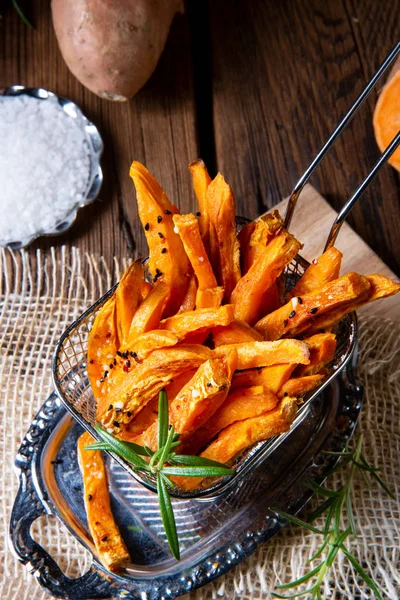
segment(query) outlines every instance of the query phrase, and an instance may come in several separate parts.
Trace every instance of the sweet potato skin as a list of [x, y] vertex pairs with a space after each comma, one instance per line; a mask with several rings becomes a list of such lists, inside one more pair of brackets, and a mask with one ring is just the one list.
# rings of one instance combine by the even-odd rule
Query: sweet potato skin
[[96, 441], [89, 433], [84, 432], [78, 440], [78, 461], [82, 474], [84, 486], [84, 499], [89, 529], [101, 561], [113, 572], [130, 560], [128, 551], [112, 514], [107, 479], [107, 475], [102, 456], [101, 451], [84, 450], [85, 446], [92, 444]]
[[128, 100], [143, 86], [154, 70], [164, 47], [174, 14], [180, 9], [180, 2], [176, 0], [157, 0], [150, 2], [143, 0], [113, 0], [113, 2], [103, 2], [99, 0], [80, 0], [76, 2], [67, 2], [63, 0], [52, 0], [51, 6], [54, 26], [60, 49], [66, 64], [78, 80], [90, 90], [104, 99], [118, 101]]

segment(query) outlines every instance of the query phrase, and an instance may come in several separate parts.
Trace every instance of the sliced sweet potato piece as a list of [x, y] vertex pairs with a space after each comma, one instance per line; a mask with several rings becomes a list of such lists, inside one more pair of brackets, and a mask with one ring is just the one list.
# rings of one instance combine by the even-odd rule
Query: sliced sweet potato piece
[[83, 479], [84, 500], [89, 530], [95, 544], [99, 559], [109, 570], [114, 571], [130, 561], [129, 553], [122, 537], [111, 510], [106, 469], [103, 460], [101, 451], [85, 450], [85, 447], [97, 441], [88, 433], [84, 432], [78, 440], [78, 460]]
[[108, 369], [114, 358], [119, 345], [118, 334], [116, 320], [116, 300], [114, 294], [103, 306], [97, 314], [92, 328], [89, 335], [88, 343], [87, 366], [88, 376], [94, 396], [98, 399], [104, 395], [106, 391], [104, 384], [104, 374]]
[[173, 221], [176, 228], [181, 239], [187, 255], [191, 264], [198, 281], [198, 288], [205, 289], [217, 287], [217, 282], [200, 234], [199, 223], [193, 214], [177, 215], [173, 215]]
[[207, 189], [211, 181], [211, 180], [204, 162], [200, 159], [190, 163], [189, 168], [192, 178], [193, 185], [199, 208], [200, 215], [199, 216], [199, 223], [200, 233], [207, 252], [209, 251], [209, 217], [207, 209], [207, 199], [206, 201]]
[[268, 366], [272, 365], [289, 363], [300, 364], [309, 364], [309, 350], [307, 344], [301, 341], [292, 339], [274, 341], [272, 342], [251, 342], [229, 345], [225, 345], [215, 348], [212, 353], [216, 356], [221, 356], [235, 348], [238, 353], [238, 362], [237, 369], [242, 370]]
[[331, 362], [334, 357], [337, 343], [336, 340], [336, 335], [333, 333], [327, 332], [325, 333], [320, 333], [304, 339], [303, 341], [308, 344], [310, 352], [310, 364], [298, 366], [295, 371], [295, 375], [298, 377], [317, 374], [328, 364]]
[[194, 311], [177, 314], [161, 321], [160, 328], [182, 336], [188, 333], [204, 329], [209, 329], [218, 325], [229, 325], [233, 320], [233, 305], [225, 305], [220, 307], [199, 309]]
[[350, 273], [327, 284], [318, 290], [293, 299], [279, 309], [264, 317], [255, 325], [255, 329], [261, 333], [267, 340], [276, 340], [282, 337], [292, 337], [305, 330], [312, 325], [317, 315], [324, 314], [347, 303], [352, 300], [363, 297], [368, 294], [370, 284], [366, 277], [354, 273]]
[[153, 288], [153, 286], [147, 281], [142, 281], [141, 286], [141, 290], [142, 300], [144, 300], [149, 294]]
[[[170, 423], [180, 435], [182, 442], [210, 418], [224, 401], [228, 394], [232, 377], [236, 368], [237, 354], [234, 350], [224, 357], [211, 359], [202, 364], [192, 378], [183, 388], [169, 406], [169, 417]], [[142, 436], [142, 442], [155, 451], [158, 446], [158, 426], [156, 422]]]
[[224, 289], [224, 300], [228, 301], [233, 290], [240, 278], [240, 265], [239, 244], [236, 233], [236, 209], [234, 196], [230, 186], [225, 182], [224, 178], [219, 172], [215, 179], [209, 184], [206, 195], [207, 211], [209, 219], [210, 243], [210, 261], [217, 273], [218, 282]]
[[223, 345], [255, 341], [263, 341], [263, 337], [256, 331], [246, 323], [242, 321], [234, 321], [226, 326], [218, 326], [211, 329], [215, 348], [216, 347]]
[[170, 297], [170, 287], [165, 283], [161, 283], [153, 288], [147, 297], [142, 302], [139, 306], [132, 320], [127, 341], [125, 346], [132, 346], [138, 336], [151, 330], [159, 328], [160, 321], [169, 297]]
[[196, 308], [196, 304], [197, 292], [198, 288], [197, 279], [193, 273], [189, 278], [189, 282], [187, 290], [180, 307], [178, 313], [192, 311]]
[[139, 411], [162, 389], [173, 379], [189, 370], [197, 368], [204, 362], [214, 355], [209, 348], [199, 345], [183, 345], [154, 351], [145, 360], [126, 373], [122, 380], [118, 380], [111, 386], [105, 399], [97, 404], [97, 418], [107, 427], [113, 427], [117, 432], [122, 424], [130, 422]]
[[262, 386], [254, 386], [249, 388], [240, 388], [230, 392], [225, 401], [208, 421], [191, 435], [180, 452], [195, 454], [216, 436], [221, 430], [235, 422], [258, 416], [275, 408], [279, 401], [277, 397], [268, 390]]
[[370, 288], [367, 295], [356, 299], [346, 304], [323, 315], [317, 317], [310, 328], [310, 333], [322, 329], [329, 329], [338, 323], [345, 315], [358, 309], [370, 302], [397, 294], [400, 290], [400, 284], [386, 276], [377, 274], [373, 274], [366, 277], [370, 285]]
[[240, 279], [232, 293], [231, 301], [235, 306], [235, 319], [246, 321], [252, 326], [259, 318], [262, 307], [262, 297], [264, 292], [274, 283], [277, 278], [283, 271], [286, 265], [291, 262], [301, 248], [301, 244], [290, 234], [285, 230], [282, 229], [263, 250], [257, 261], [253, 263], [248, 272]]
[[137, 259], [125, 271], [122, 276], [115, 294], [116, 300], [116, 317], [120, 344], [124, 344], [128, 338], [132, 319], [138, 307], [142, 300], [142, 285], [144, 276], [144, 272], [141, 260]]
[[341, 266], [342, 254], [337, 248], [331, 247], [309, 266], [301, 278], [290, 292], [290, 297], [300, 296], [307, 293], [318, 290], [326, 284], [338, 278]]
[[251, 266], [262, 256], [266, 246], [271, 242], [273, 238], [283, 226], [283, 220], [275, 209], [272, 213], [268, 213], [260, 217], [254, 222], [254, 226], [246, 231], [247, 226], [243, 228], [239, 236], [240, 242], [240, 246], [243, 268], [243, 274], [247, 273]]
[[138, 336], [134, 341], [132, 345], [125, 345], [120, 347], [119, 351], [122, 353], [129, 352], [129, 359], [133, 358], [135, 360], [143, 360], [153, 351], [157, 349], [176, 345], [181, 341], [182, 337], [175, 334], [175, 333], [159, 329], [154, 329]]
[[187, 290], [188, 282], [187, 275], [190, 271], [190, 266], [180, 238], [174, 230], [172, 215], [180, 211], [169, 201], [165, 193], [154, 178], [143, 165], [137, 162], [133, 162], [130, 169], [130, 175], [136, 188], [136, 192], [139, 216], [144, 228], [149, 248], [149, 269], [155, 285], [163, 282], [168, 285], [170, 292], [165, 308], [165, 316], [176, 313], [180, 306]]
[[298, 398], [319, 386], [326, 377], [322, 374], [315, 374], [306, 376], [291, 378], [282, 386], [278, 393], [278, 398], [282, 398], [286, 396], [289, 396]]
[[280, 295], [279, 290], [278, 283], [274, 282], [268, 289], [263, 292], [262, 297], [260, 304], [260, 316], [268, 314], [278, 309], [281, 305]]
[[279, 364], [273, 366], [236, 372], [232, 380], [231, 389], [233, 389], [260, 385], [267, 389], [274, 394], [277, 394], [285, 383], [291, 376], [297, 364]]
[[[291, 424], [295, 416], [297, 408], [297, 398], [284, 397], [276, 408], [265, 413], [260, 416], [249, 418], [242, 421], [238, 421], [227, 427], [220, 432], [218, 436], [200, 456], [226, 464], [232, 463], [230, 462], [245, 449], [260, 441], [264, 440], [289, 430]], [[173, 480], [182, 488], [188, 490], [195, 489], [201, 482], [203, 478], [189, 478], [177, 477]]]
[[224, 291], [223, 287], [217, 285], [217, 287], [201, 290], [203, 289], [198, 289], [196, 297], [196, 309], [205, 308], [217, 307], [221, 305], [223, 299]]

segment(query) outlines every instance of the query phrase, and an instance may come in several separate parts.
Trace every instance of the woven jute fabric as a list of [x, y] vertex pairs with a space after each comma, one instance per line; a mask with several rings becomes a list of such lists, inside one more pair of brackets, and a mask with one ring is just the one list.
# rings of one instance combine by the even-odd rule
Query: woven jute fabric
[[[124, 264], [106, 265], [101, 258], [82, 254], [76, 249], [60, 248], [45, 255], [1, 251], [0, 316], [1, 359], [0, 366], [0, 494], [1, 508], [0, 531], [0, 600], [41, 600], [48, 597], [12, 555], [8, 542], [8, 522], [18, 483], [13, 471], [14, 457], [31, 420], [52, 390], [51, 357], [56, 341], [67, 326], [118, 279]], [[357, 376], [365, 389], [365, 401], [358, 430], [363, 432], [365, 452], [371, 463], [382, 468], [382, 475], [397, 497], [392, 501], [377, 485], [369, 489], [362, 478], [357, 479], [354, 490], [354, 506], [359, 535], [352, 543], [352, 550], [360, 562], [379, 584], [386, 597], [395, 600], [400, 597], [400, 521], [399, 508], [400, 474], [400, 324], [363, 317], [360, 324], [360, 351]], [[306, 563], [320, 544], [319, 536], [296, 527], [288, 527], [251, 557], [225, 576], [186, 597], [207, 600], [213, 598], [269, 599], [275, 585], [303, 575], [308, 567]], [[90, 566], [90, 555], [63, 527], [55, 517], [42, 518], [33, 525], [33, 536], [55, 559], [69, 577], [78, 577]], [[342, 598], [370, 598], [371, 594], [344, 557], [339, 556], [331, 575], [326, 581], [323, 597], [338, 600]], [[331, 486], [340, 485], [340, 473], [332, 478]], [[314, 499], [305, 511], [305, 515], [317, 503]]]

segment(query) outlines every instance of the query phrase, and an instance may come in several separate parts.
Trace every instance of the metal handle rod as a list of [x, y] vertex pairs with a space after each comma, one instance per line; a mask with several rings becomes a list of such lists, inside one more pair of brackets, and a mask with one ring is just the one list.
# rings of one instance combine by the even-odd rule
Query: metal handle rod
[[376, 84], [387, 70], [392, 62], [400, 52], [400, 40], [385, 59], [382, 64], [366, 86], [342, 120], [330, 136], [302, 176], [298, 181], [292, 191], [288, 204], [285, 216], [284, 227], [288, 228], [290, 224], [295, 208], [298, 199], [302, 190], [310, 177], [325, 155], [342, 131], [352, 119], [354, 115], [369, 95]]
[[328, 237], [324, 251], [333, 246], [344, 222], [350, 212], [371, 181], [375, 178], [381, 168], [400, 145], [400, 129], [399, 131], [373, 168], [360, 185], [345, 205], [337, 216], [333, 224]]

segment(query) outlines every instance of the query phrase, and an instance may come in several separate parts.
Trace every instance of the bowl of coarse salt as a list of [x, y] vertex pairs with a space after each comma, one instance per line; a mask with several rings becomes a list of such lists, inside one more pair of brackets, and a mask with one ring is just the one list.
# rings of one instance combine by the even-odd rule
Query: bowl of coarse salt
[[103, 143], [98, 130], [83, 114], [76, 104], [42, 88], [29, 88], [22, 86], [11, 86], [0, 94], [0, 246], [16, 249], [23, 248], [39, 236], [60, 234], [66, 231], [74, 222], [78, 209], [93, 201], [98, 195], [103, 179], [100, 160], [103, 149]]

